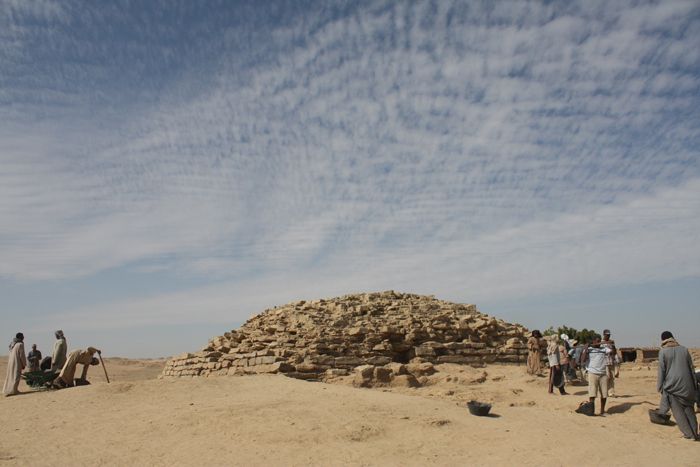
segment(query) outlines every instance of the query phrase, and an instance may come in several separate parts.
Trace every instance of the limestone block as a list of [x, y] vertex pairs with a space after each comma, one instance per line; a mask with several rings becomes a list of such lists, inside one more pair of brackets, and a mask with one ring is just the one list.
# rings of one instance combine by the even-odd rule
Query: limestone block
[[405, 371], [417, 377], [424, 376], [428, 376], [433, 374], [437, 371], [432, 363], [428, 362], [423, 362], [421, 363], [411, 363], [405, 366]]
[[335, 364], [335, 359], [336, 358], [331, 355], [313, 355], [309, 357], [309, 361], [315, 364], [321, 365], [334, 366]]
[[381, 342], [381, 343], [374, 345], [372, 348], [373, 351], [383, 352], [387, 352], [392, 350], [392, 348], [391, 343], [387, 342]]
[[329, 367], [326, 365], [319, 365], [309, 362], [303, 362], [295, 365], [296, 371], [306, 373], [311, 373], [309, 372], [318, 373], [325, 372]]
[[392, 362], [392, 361], [391, 357], [385, 356], [373, 356], [366, 359], [367, 363], [371, 365], [381, 366], [386, 365]]
[[295, 371], [295, 367], [285, 362], [280, 361], [269, 364], [259, 365], [253, 368], [256, 373], [289, 373]]
[[330, 368], [325, 371], [325, 376], [331, 378], [345, 376], [349, 375], [349, 370], [340, 368]]
[[373, 379], [378, 383], [389, 383], [392, 378], [392, 373], [390, 369], [382, 367], [374, 367]]
[[347, 335], [352, 337], [363, 336], [368, 332], [367, 328], [363, 327], [353, 327], [355, 328], [351, 328], [347, 331]]
[[415, 388], [419, 387], [420, 385], [417, 379], [413, 375], [409, 374], [404, 374], [406, 375], [401, 375], [395, 376], [392, 380], [390, 384], [392, 387], [396, 387]]
[[392, 372], [393, 375], [399, 375], [406, 374], [407, 372], [406, 365], [397, 362], [393, 362], [383, 366], [388, 369]]
[[362, 358], [347, 356], [337, 357], [334, 360], [336, 367], [340, 367], [347, 366], [353, 367], [365, 364], [365, 362]]
[[375, 367], [371, 365], [363, 365], [355, 368], [354, 374], [353, 385], [357, 387], [370, 387], [372, 379], [374, 375], [374, 371]]
[[415, 347], [415, 353], [416, 357], [435, 357], [436, 353], [433, 347], [421, 345], [422, 346]]
[[448, 342], [444, 344], [444, 348], [451, 350], [460, 350], [466, 348], [466, 344], [462, 342]]

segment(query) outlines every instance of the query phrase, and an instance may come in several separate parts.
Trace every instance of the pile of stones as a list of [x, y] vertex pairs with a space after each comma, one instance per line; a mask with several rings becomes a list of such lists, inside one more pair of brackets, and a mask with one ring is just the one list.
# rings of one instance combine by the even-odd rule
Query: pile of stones
[[291, 377], [310, 380], [328, 379], [354, 373], [356, 386], [389, 384], [411, 386], [416, 384], [414, 379], [432, 373], [433, 364], [446, 363], [481, 365], [494, 362], [520, 364], [526, 361], [526, 328], [480, 313], [474, 305], [452, 303], [425, 296], [387, 291], [376, 293], [353, 294], [335, 298], [296, 302], [266, 310], [250, 319], [241, 327], [214, 338], [198, 352], [179, 355], [169, 360], [163, 371], [163, 377], [203, 377], [265, 373], [282, 373]]

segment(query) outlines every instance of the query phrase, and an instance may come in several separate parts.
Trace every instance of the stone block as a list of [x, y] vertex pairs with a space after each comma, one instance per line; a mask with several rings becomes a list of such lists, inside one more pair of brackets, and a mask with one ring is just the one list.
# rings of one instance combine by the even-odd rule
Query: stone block
[[281, 358], [273, 355], [267, 355], [269, 356], [256, 357], [256, 361], [260, 362], [257, 364], [261, 365], [265, 365], [274, 363], [277, 361], [281, 360]]
[[422, 346], [415, 347], [415, 356], [418, 357], [435, 357], [436, 353], [433, 347], [426, 346], [420, 345]]
[[309, 372], [318, 373], [325, 372], [329, 367], [325, 365], [319, 365], [309, 362], [303, 362], [295, 365], [296, 371], [306, 373], [311, 373]]
[[350, 374], [349, 370], [340, 368], [330, 368], [325, 371], [325, 376], [331, 378], [337, 377], [346, 376]]
[[354, 372], [353, 385], [357, 387], [368, 387], [371, 385], [372, 379], [374, 375], [374, 371], [375, 367], [371, 365], [361, 365], [363, 366], [356, 367]]
[[383, 367], [375, 367], [374, 369], [373, 378], [375, 382], [380, 383], [389, 383], [392, 378], [392, 374], [391, 370]]
[[404, 374], [406, 375], [401, 375], [395, 376], [392, 380], [390, 384], [393, 387], [416, 388], [420, 386], [420, 384], [417, 379], [413, 375], [409, 374]]
[[424, 376], [428, 376], [433, 374], [437, 371], [432, 363], [426, 362], [420, 363], [411, 363], [405, 366], [405, 371], [417, 377]]
[[391, 363], [392, 361], [391, 357], [385, 356], [374, 356], [366, 359], [367, 363], [371, 365], [380, 366], [382, 366]]
[[339, 367], [348, 366], [353, 367], [365, 364], [365, 361], [361, 358], [349, 356], [344, 356], [342, 357], [336, 357], [334, 361], [335, 366]]
[[254, 367], [255, 373], [273, 373], [271, 374], [280, 373], [289, 373], [295, 371], [295, 367], [286, 362], [279, 361], [269, 364], [259, 365]]
[[384, 367], [389, 369], [392, 373], [394, 375], [399, 375], [406, 374], [407, 370], [406, 365], [397, 362], [393, 362], [384, 366]]

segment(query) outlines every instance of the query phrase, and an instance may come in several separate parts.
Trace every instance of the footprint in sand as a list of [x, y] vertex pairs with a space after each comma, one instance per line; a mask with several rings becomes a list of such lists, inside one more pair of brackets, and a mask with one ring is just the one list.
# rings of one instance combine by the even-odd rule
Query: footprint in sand
[[362, 442], [375, 437], [379, 436], [383, 430], [377, 427], [368, 425], [361, 425], [360, 427], [346, 426], [345, 428], [349, 430], [349, 432], [346, 436], [346, 439], [357, 442]]
[[445, 426], [451, 423], [451, 421], [447, 419], [436, 419], [428, 421], [430, 422], [427, 423], [432, 426], [439, 427]]
[[480, 384], [484, 383], [487, 379], [488, 375], [488, 373], [484, 371], [481, 376], [471, 381], [470, 384]]

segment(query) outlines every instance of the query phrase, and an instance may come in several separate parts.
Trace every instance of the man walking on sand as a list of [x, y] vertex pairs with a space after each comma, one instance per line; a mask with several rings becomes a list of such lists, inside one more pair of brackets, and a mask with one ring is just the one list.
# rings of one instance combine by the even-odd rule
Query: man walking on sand
[[588, 361], [587, 367], [588, 377], [588, 393], [590, 402], [593, 404], [597, 395], [600, 392], [601, 402], [600, 416], [604, 416], [608, 392], [607, 357], [612, 351], [609, 347], [603, 346], [602, 347], [600, 337], [595, 337], [590, 346], [587, 347], [582, 357], [582, 361]]
[[551, 335], [546, 338], [548, 342], [547, 347], [547, 356], [550, 369], [549, 378], [548, 393], [553, 395], [553, 388], [557, 387], [561, 395], [567, 395], [565, 388], [565, 383], [561, 367], [558, 336], [554, 335]]
[[18, 332], [9, 347], [10, 352], [8, 360], [6, 378], [3, 389], [3, 395], [8, 396], [19, 394], [19, 390], [18, 389], [22, 370], [26, 367], [27, 363], [23, 342], [24, 336], [21, 332]]
[[677, 424], [685, 439], [699, 440], [698, 433], [698, 425], [693, 405], [697, 399], [697, 382], [692, 358], [687, 348], [678, 344], [670, 331], [664, 331], [661, 335], [662, 342], [659, 354], [659, 360], [657, 386], [657, 391], [661, 393], [661, 400], [658, 412], [666, 414], [670, 409]]

